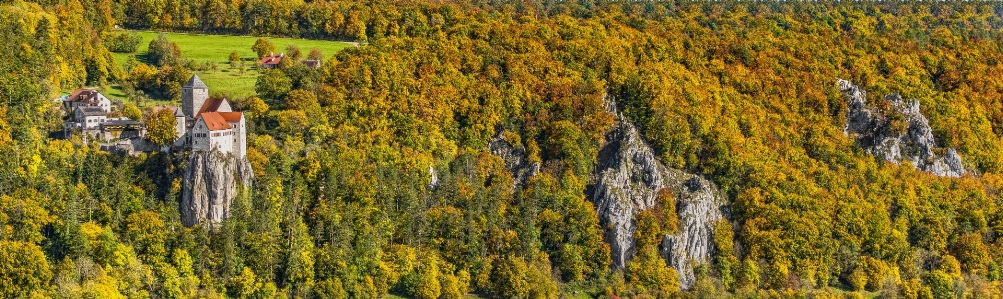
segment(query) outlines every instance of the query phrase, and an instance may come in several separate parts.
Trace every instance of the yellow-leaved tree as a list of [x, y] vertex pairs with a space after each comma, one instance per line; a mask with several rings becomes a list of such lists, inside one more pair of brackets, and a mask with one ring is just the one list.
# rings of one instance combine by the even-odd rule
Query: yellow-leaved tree
[[173, 143], [177, 138], [177, 133], [174, 128], [177, 124], [173, 113], [168, 109], [162, 109], [146, 117], [147, 137], [148, 139], [155, 144], [163, 146]]

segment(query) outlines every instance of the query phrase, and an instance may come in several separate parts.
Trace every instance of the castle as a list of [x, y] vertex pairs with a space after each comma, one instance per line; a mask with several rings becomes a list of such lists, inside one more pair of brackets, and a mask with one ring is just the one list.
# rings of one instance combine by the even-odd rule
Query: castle
[[[197, 75], [193, 75], [182, 87], [182, 104], [180, 108], [172, 106], [154, 106], [152, 112], [168, 109], [172, 112], [176, 122], [175, 129], [177, 138], [171, 146], [176, 149], [188, 149], [194, 152], [202, 152], [215, 150], [223, 154], [229, 154], [239, 159], [246, 157], [246, 124], [243, 112], [234, 112], [226, 98], [209, 98], [209, 89]], [[124, 117], [108, 118], [112, 106], [110, 100], [102, 94], [92, 89], [81, 88], [63, 99], [63, 104], [70, 116], [64, 124], [63, 135], [68, 138], [75, 132], [80, 132], [84, 138], [96, 138], [106, 143], [102, 143], [102, 149], [133, 153], [165, 150], [167, 149], [150, 143], [145, 140], [147, 134], [145, 123]]]
[[208, 151], [215, 150], [225, 154], [231, 154], [238, 158], [244, 158], [246, 154], [246, 125], [244, 116], [242, 112], [233, 112], [228, 101], [222, 98], [210, 98], [208, 88], [197, 75], [193, 75], [182, 88], [182, 106], [179, 113], [175, 109], [175, 116], [179, 124], [176, 128], [179, 137], [174, 146], [189, 148], [193, 151]]

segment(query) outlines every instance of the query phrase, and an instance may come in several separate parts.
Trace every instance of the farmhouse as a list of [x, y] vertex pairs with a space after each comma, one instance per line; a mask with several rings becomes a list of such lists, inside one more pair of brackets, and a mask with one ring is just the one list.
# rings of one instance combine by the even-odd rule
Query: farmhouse
[[277, 57], [274, 53], [270, 53], [270, 54], [262, 58], [260, 62], [261, 69], [270, 69], [277, 68], [279, 64], [284, 57], [284, 53], [280, 53]]
[[111, 113], [111, 102], [107, 97], [93, 89], [86, 88], [82, 88], [73, 91], [63, 102], [66, 111], [72, 113], [76, 107], [98, 107], [106, 113]]

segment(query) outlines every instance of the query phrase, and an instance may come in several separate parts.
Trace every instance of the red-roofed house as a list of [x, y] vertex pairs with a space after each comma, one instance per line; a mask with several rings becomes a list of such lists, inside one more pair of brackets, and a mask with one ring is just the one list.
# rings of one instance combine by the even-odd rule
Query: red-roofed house
[[86, 88], [82, 88], [73, 91], [66, 99], [63, 103], [68, 112], [72, 113], [76, 107], [98, 107], [106, 113], [111, 113], [111, 103], [109, 99], [99, 92], [93, 89]]
[[262, 69], [268, 69], [277, 68], [279, 64], [284, 57], [284, 53], [280, 53], [277, 57], [274, 53], [270, 53], [270, 54], [264, 57], [260, 60], [260, 64]]

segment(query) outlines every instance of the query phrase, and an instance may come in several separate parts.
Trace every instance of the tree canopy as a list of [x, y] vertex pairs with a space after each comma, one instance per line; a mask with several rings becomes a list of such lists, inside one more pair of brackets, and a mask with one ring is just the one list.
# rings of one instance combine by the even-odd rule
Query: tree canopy
[[[568, 2], [461, 2], [244, 1], [239, 4], [212, 0], [191, 2], [125, 1], [13, 2], [0, 5], [1, 51], [18, 55], [0, 68], [0, 206], [0, 297], [226, 297], [375, 298], [389, 294], [427, 298], [455, 298], [471, 292], [489, 298], [554, 298], [576, 292], [594, 297], [663, 297], [822, 298], [878, 296], [912, 298], [999, 298], [1003, 269], [1002, 209], [1003, 131], [1001, 20], [997, 4], [974, 2]], [[261, 72], [255, 87], [258, 97], [235, 101], [250, 114], [247, 157], [255, 172], [255, 184], [231, 203], [231, 218], [214, 228], [183, 228], [178, 211], [186, 153], [110, 154], [80, 140], [49, 138], [62, 129], [59, 108], [50, 99], [86, 84], [129, 82], [141, 90], [176, 94], [190, 74], [183, 66], [138, 64], [122, 75], [102, 39], [115, 23], [128, 28], [353, 40], [362, 43], [332, 55], [319, 70], [295, 64]], [[728, 219], [714, 227], [712, 262], [696, 267], [697, 281], [689, 291], [679, 290], [679, 275], [663, 261], [659, 236], [681, 229], [681, 223], [664, 220], [675, 212], [670, 193], [660, 194], [661, 208], [637, 215], [637, 256], [622, 270], [610, 268], [610, 251], [594, 205], [588, 198], [605, 132], [615, 125], [611, 103], [636, 126], [664, 164], [711, 179], [729, 201]], [[837, 76], [860, 84], [874, 103], [890, 92], [919, 100], [939, 145], [956, 148], [973, 174], [958, 178], [941, 177], [871, 156], [844, 133], [847, 105], [834, 82]], [[526, 153], [526, 161], [540, 162], [540, 171], [521, 186], [488, 144], [498, 136]], [[147, 124], [173, 133], [165, 113]]]

